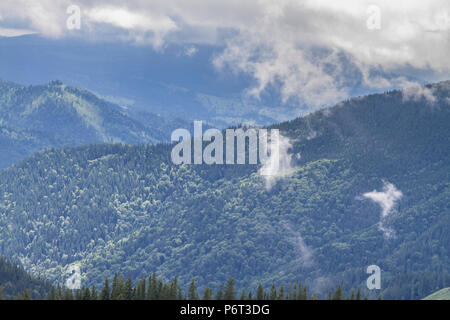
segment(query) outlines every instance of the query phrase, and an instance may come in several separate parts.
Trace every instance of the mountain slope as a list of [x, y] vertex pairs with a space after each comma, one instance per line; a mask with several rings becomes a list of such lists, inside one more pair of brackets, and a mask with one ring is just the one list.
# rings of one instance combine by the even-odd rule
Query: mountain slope
[[[276, 126], [293, 142], [293, 153], [301, 155], [291, 176], [277, 183], [268, 191], [256, 165], [176, 166], [170, 160], [171, 145], [139, 146], [99, 145], [41, 152], [0, 173], [0, 253], [18, 260], [29, 270], [63, 282], [68, 268], [74, 264], [80, 265], [84, 282], [101, 284], [104, 278], [118, 272], [138, 278], [154, 271], [169, 279], [175, 275], [180, 275], [180, 283], [187, 285], [194, 275], [199, 285], [209, 284], [217, 286], [231, 276], [235, 277], [238, 286], [251, 287], [262, 281], [268, 287], [272, 282], [303, 280], [318, 293], [341, 282], [345, 288], [365, 286], [367, 265], [377, 264], [383, 271], [383, 293], [385, 298], [420, 298], [440, 287], [448, 286], [450, 279], [450, 206], [450, 128], [449, 81], [421, 88], [432, 92], [435, 100], [431, 103], [423, 95], [411, 98], [403, 92], [397, 91], [353, 99], [326, 110]], [[381, 207], [362, 196], [368, 192], [383, 189], [389, 182], [404, 194], [384, 223], [395, 235], [387, 239], [380, 228]]]
[[[0, 168], [5, 167], [11, 164], [27, 155], [45, 148], [52, 147], [73, 146], [77, 145], [102, 142], [107, 143], [121, 142], [133, 144], [150, 143], [170, 140], [170, 134], [166, 131], [178, 123], [173, 124], [162, 121], [161, 117], [148, 115], [146, 119], [153, 121], [147, 124], [129, 116], [119, 107], [98, 98], [91, 93], [85, 90], [65, 86], [61, 82], [55, 81], [47, 85], [25, 87], [0, 80]], [[154, 125], [161, 122], [159, 126]]]
[[41, 299], [45, 298], [51, 286], [51, 283], [42, 279], [30, 275], [20, 267], [4, 258], [0, 256], [0, 295], [3, 294], [3, 298], [10, 299], [20, 296], [25, 290], [29, 291], [31, 298], [37, 299]]
[[444, 288], [424, 298], [423, 300], [450, 300], [450, 288]]

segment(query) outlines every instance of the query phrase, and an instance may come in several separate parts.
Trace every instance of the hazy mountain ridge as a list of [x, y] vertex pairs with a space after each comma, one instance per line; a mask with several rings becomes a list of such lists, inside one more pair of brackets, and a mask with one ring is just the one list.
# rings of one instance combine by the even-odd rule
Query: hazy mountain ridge
[[0, 148], [2, 152], [0, 159], [0, 167], [5, 167], [34, 152], [47, 148], [54, 147], [73, 146], [92, 143], [115, 143], [120, 142], [132, 144], [141, 144], [167, 141], [171, 138], [168, 130], [173, 129], [182, 122], [168, 121], [155, 115], [147, 114], [146, 118], [140, 121], [126, 113], [123, 109], [118, 106], [103, 100], [86, 90], [66, 86], [58, 81], [54, 81], [47, 85], [33, 86], [22, 86], [1, 80], [0, 85]]
[[[136, 278], [154, 271], [169, 279], [177, 274], [184, 285], [194, 276], [200, 285], [208, 283], [213, 286], [233, 275], [239, 285], [249, 287], [259, 282], [269, 285], [274, 281], [306, 280], [314, 291], [342, 282], [347, 287], [365, 286], [366, 266], [377, 263], [383, 270], [383, 292], [386, 298], [417, 298], [449, 284], [450, 214], [450, 164], [448, 160], [450, 132], [449, 81], [424, 87], [432, 91], [435, 98], [432, 104], [423, 96], [407, 100], [404, 92], [398, 91], [352, 99], [336, 106], [277, 126], [293, 142], [293, 153], [302, 155], [296, 162], [296, 172], [267, 191], [256, 166], [174, 166], [170, 160], [171, 145], [140, 146], [104, 145], [50, 150], [36, 154], [0, 173], [0, 253], [20, 260], [29, 271], [40, 272], [53, 279], [64, 280], [65, 268], [75, 263], [81, 266], [84, 281], [98, 283], [115, 272], [129, 274]], [[394, 238], [386, 239], [379, 228], [381, 210], [378, 205], [362, 198], [363, 193], [383, 189], [383, 180], [392, 183], [404, 195], [386, 222], [395, 232]]]
[[261, 99], [255, 99], [245, 94], [246, 89], [252, 86], [253, 82], [243, 75], [231, 74], [231, 71], [218, 73], [212, 62], [219, 48], [208, 45], [199, 45], [197, 53], [193, 56], [185, 56], [186, 45], [170, 45], [159, 52], [145, 46], [128, 46], [127, 44], [86, 42], [75, 39], [57, 41], [43, 38], [37, 34], [11, 38], [0, 38], [0, 77], [25, 84], [44, 83], [57, 79], [76, 87], [87, 88], [108, 100], [120, 105], [124, 104], [135, 110], [156, 114], [166, 119], [206, 120], [211, 126], [222, 128], [243, 123], [266, 125], [292, 119], [306, 110], [298, 110], [292, 105], [284, 106], [279, 99], [270, 95], [277, 95], [273, 92], [261, 96]]

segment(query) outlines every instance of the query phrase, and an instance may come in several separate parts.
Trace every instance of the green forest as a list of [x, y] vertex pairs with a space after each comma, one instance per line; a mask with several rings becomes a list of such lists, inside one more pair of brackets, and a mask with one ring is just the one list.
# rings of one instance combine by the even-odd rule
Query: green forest
[[[97, 298], [106, 278], [113, 279], [114, 274], [124, 274], [134, 279], [142, 279], [155, 272], [164, 279], [176, 279], [176, 284], [187, 288], [193, 279], [201, 289], [208, 285], [215, 298], [232, 275], [237, 297], [259, 294], [248, 288], [276, 286], [278, 295], [291, 297], [292, 284], [300, 281], [321, 298], [325, 298], [339, 286], [350, 297], [352, 288], [364, 288], [367, 276], [364, 268], [375, 263], [383, 270], [382, 289], [376, 293], [363, 289], [361, 295], [375, 300], [380, 293], [387, 299], [417, 299], [450, 285], [450, 132], [449, 81], [431, 86], [437, 98], [436, 106], [424, 106], [424, 101], [404, 101], [401, 92], [396, 91], [348, 100], [332, 108], [274, 126], [291, 140], [295, 171], [267, 190], [256, 165], [174, 165], [170, 160], [171, 144], [144, 145], [104, 144], [44, 150], [0, 172], [0, 254], [12, 258], [33, 274], [38, 274], [55, 283], [63, 284], [70, 266], [80, 266], [82, 283], [88, 287], [72, 295], [94, 296], [92, 286], [98, 288]], [[394, 237], [387, 240], [379, 229], [381, 209], [377, 204], [360, 198], [363, 193], [382, 189], [385, 180], [401, 190], [403, 197], [386, 223], [396, 232]], [[125, 280], [126, 294], [142, 297], [142, 283], [131, 288]], [[64, 297], [63, 288], [52, 290], [51, 297]], [[163, 282], [160, 294], [166, 296], [170, 283]], [[273, 297], [271, 289], [262, 295]]]

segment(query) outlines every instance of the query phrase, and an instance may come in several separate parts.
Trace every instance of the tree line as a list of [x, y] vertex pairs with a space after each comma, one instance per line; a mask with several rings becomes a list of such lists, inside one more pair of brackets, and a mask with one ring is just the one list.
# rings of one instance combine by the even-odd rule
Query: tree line
[[[214, 292], [208, 285], [200, 293], [193, 278], [188, 289], [183, 293], [176, 276], [170, 283], [158, 278], [154, 272], [148, 279], [145, 278], [139, 279], [134, 286], [131, 276], [125, 279], [123, 275], [115, 275], [111, 282], [107, 277], [102, 288], [85, 286], [79, 289], [71, 289], [57, 285], [52, 286], [46, 298], [48, 300], [318, 300], [319, 298], [317, 293], [310, 294], [307, 286], [303, 286], [301, 282], [297, 283], [292, 282], [286, 287], [283, 283], [277, 288], [273, 283], [270, 289], [265, 289], [261, 284], [254, 290], [242, 290], [239, 294], [235, 287], [235, 280], [231, 278]], [[359, 300], [368, 299], [367, 296], [363, 296], [359, 287], [356, 292], [353, 289], [350, 295], [345, 295], [340, 284], [335, 290], [328, 293], [328, 300]], [[19, 300], [31, 300], [31, 296], [27, 288], [20, 296], [15, 298]], [[380, 294], [377, 299], [383, 299]]]

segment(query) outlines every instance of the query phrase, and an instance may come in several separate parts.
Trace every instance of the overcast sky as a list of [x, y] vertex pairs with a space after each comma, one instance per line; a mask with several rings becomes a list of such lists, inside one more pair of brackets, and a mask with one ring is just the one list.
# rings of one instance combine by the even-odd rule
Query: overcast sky
[[[224, 48], [213, 62], [217, 69], [232, 68], [235, 72], [248, 74], [256, 80], [257, 85], [249, 89], [249, 93], [256, 96], [271, 86], [278, 88], [284, 100], [296, 99], [311, 106], [327, 105], [348, 97], [349, 93], [357, 84], [380, 90], [413, 85], [406, 77], [420, 75], [421, 79], [432, 81], [448, 79], [450, 72], [450, 2], [446, 0], [396, 0], [382, 1], [346, 0], [342, 1], [330, 0], [219, 0], [140, 0], [114, 1], [96, 0], [92, 1], [46, 0], [0, 0], [0, 36], [15, 36], [28, 33], [38, 33], [44, 36], [57, 39], [72, 36], [86, 37], [94, 41], [101, 40], [128, 42], [135, 45], [146, 45], [163, 52], [168, 43], [190, 43], [189, 54], [196, 54], [195, 44], [214, 44]], [[73, 5], [79, 6], [81, 13], [81, 30], [68, 30], [67, 20], [73, 11], [68, 12], [68, 8]]]

